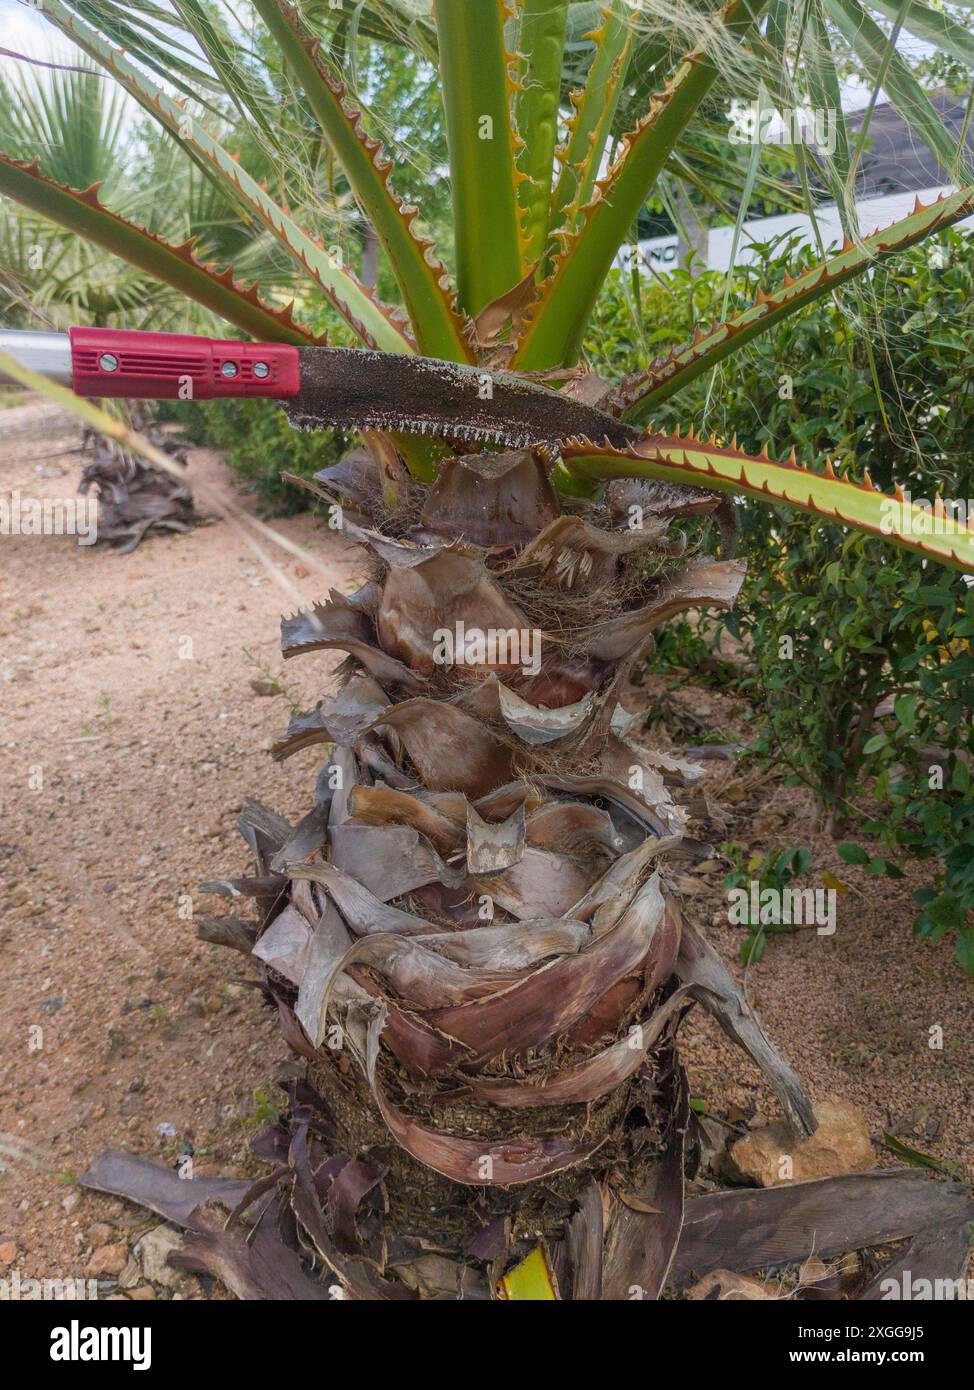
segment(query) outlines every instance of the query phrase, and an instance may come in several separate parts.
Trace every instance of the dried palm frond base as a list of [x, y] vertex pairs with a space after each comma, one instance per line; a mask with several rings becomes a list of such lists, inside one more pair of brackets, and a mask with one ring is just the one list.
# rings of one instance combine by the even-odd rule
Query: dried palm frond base
[[[160, 471], [116, 442], [90, 431], [86, 434], [85, 447], [90, 459], [83, 466], [78, 492], [85, 496], [94, 488], [98, 501], [97, 541], [114, 544], [122, 554], [130, 553], [151, 532], [185, 532], [206, 523], [208, 519], [196, 511], [191, 490], [186, 484]], [[154, 445], [171, 452], [178, 463], [186, 465], [186, 450], [175, 444], [162, 429], [151, 423], [141, 428]]]
[[[630, 747], [617, 694], [656, 626], [680, 609], [730, 605], [744, 576], [741, 562], [686, 555], [673, 519], [715, 512], [718, 499], [695, 490], [624, 484], [599, 505], [564, 514], [535, 452], [454, 458], [429, 490], [399, 478], [404, 497], [383, 499], [384, 532], [371, 526], [382, 487], [366, 453], [318, 477], [345, 497], [346, 532], [371, 550], [374, 578], [349, 599], [339, 594], [282, 624], [285, 657], [338, 648], [348, 653], [341, 692], [294, 719], [274, 750], [279, 759], [317, 742], [328, 747], [311, 812], [297, 825], [250, 801], [238, 823], [257, 860], [252, 876], [206, 884], [207, 891], [256, 903], [256, 919], [201, 917], [199, 935], [255, 954], [290, 1048], [305, 1062], [284, 1121], [256, 1147], [275, 1167], [252, 1189], [212, 1194], [238, 1210], [239, 1224], [179, 1191], [188, 1267], [216, 1272], [242, 1297], [322, 1297], [322, 1281], [357, 1299], [527, 1297], [653, 1299], [717, 1268], [746, 1272], [910, 1238], [911, 1270], [931, 1263], [956, 1278], [973, 1209], [965, 1190], [898, 1171], [684, 1198], [698, 1148], [675, 1036], [685, 1010], [699, 1003], [764, 1070], [798, 1142], [816, 1128], [810, 1102], [797, 1077], [773, 1048], [718, 956], [683, 916], [669, 888], [670, 865], [709, 851], [686, 834], [687, 812], [673, 796], [702, 775], [698, 765]], [[107, 1155], [86, 1181], [172, 1211], [152, 1172]], [[460, 662], [442, 639], [507, 634], [508, 649], [464, 643]], [[525, 630], [528, 648], [512, 654], [512, 636]]]

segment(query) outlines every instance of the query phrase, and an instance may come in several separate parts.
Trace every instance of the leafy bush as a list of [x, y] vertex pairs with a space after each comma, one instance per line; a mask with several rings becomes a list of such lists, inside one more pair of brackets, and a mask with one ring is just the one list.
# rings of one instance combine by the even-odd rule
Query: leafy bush
[[[756, 885], [758, 903], [766, 889], [770, 889], [779, 897], [792, 881], [807, 873], [813, 864], [813, 856], [807, 849], [795, 847], [784, 849], [772, 848], [763, 855], [755, 854], [749, 855], [745, 846], [736, 840], [723, 843], [721, 850], [732, 866], [731, 871], [724, 879], [724, 889], [750, 889], [752, 884]], [[781, 920], [761, 920], [768, 914], [758, 912], [756, 917], [749, 913], [741, 924], [746, 927], [746, 935], [739, 948], [740, 961], [745, 965], [762, 960], [768, 935], [791, 932], [793, 926]]]
[[307, 508], [314, 501], [310, 493], [280, 479], [282, 469], [310, 480], [316, 472], [335, 463], [354, 447], [351, 437], [336, 430], [301, 432], [292, 429], [279, 406], [269, 399], [251, 398], [169, 403], [165, 411], [167, 418], [178, 420], [187, 436], [195, 443], [224, 449], [227, 463], [241, 479], [243, 490], [257, 496], [261, 511], [269, 515], [289, 515]]
[[[955, 931], [957, 960], [974, 975], [974, 791], [971, 787], [974, 594], [963, 578], [911, 554], [812, 517], [746, 504], [740, 509], [749, 574], [736, 612], [722, 619], [749, 656], [739, 688], [753, 701], [763, 755], [815, 791], [825, 827], [839, 834], [846, 825], [880, 841], [881, 854], [858, 850], [869, 873], [898, 873], [897, 856], [939, 859], [936, 886], [921, 892], [915, 931], [931, 940]], [[766, 444], [772, 457], [785, 457], [795, 441], [800, 462], [825, 457], [890, 493], [897, 482], [917, 498], [974, 499], [974, 257], [969, 236], [953, 231], [874, 270], [870, 283], [853, 296], [838, 294], [755, 341], [733, 368], [699, 380], [659, 412], [653, 427], [666, 431], [706, 411], [708, 429], [753, 451]], [[692, 279], [682, 272], [665, 285], [644, 286], [635, 312], [632, 285], [620, 275], [609, 288], [596, 327], [600, 360], [610, 359], [620, 375], [688, 334], [697, 318], [708, 319], [720, 306], [725, 281], [711, 272]], [[758, 265], [736, 271], [730, 301], [742, 305], [812, 258], [808, 251], [768, 245]], [[683, 633], [661, 644], [656, 662], [706, 649], [700, 634]]]

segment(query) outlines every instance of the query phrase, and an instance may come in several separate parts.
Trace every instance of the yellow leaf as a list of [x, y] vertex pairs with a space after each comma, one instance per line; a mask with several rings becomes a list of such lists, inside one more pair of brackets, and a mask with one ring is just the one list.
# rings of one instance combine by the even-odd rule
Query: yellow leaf
[[499, 1280], [498, 1293], [502, 1299], [522, 1301], [553, 1301], [557, 1299], [551, 1274], [543, 1247], [538, 1246]]

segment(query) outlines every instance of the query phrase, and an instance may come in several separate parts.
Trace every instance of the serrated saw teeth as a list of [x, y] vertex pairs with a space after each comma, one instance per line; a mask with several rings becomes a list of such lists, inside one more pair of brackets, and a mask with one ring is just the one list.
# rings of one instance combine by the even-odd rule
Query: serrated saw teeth
[[362, 350], [332, 348], [300, 350], [301, 388], [298, 394], [282, 403], [289, 419], [298, 429], [329, 427], [394, 431], [481, 443], [494, 443], [513, 449], [545, 444], [556, 445], [568, 435], [606, 437], [612, 444], [622, 448], [638, 440], [640, 431], [596, 408], [523, 377], [437, 359]]

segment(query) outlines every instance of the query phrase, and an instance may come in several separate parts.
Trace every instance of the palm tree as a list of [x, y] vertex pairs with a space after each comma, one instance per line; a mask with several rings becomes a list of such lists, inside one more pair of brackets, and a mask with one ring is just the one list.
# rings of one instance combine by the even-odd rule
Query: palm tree
[[[723, 8], [532, 0], [378, 0], [366, 7], [255, 0], [261, 40], [236, 33], [218, 5], [173, 0], [182, 39], [159, 27], [157, 6], [45, 0], [45, 15], [151, 113], [187, 154], [299, 267], [302, 304], [326, 300], [366, 347], [387, 428], [319, 479], [325, 498], [342, 500], [345, 530], [370, 552], [370, 581], [283, 621], [283, 655], [344, 650], [341, 691], [293, 720], [274, 751], [279, 759], [316, 743], [330, 750], [310, 813], [296, 828], [255, 802], [240, 823], [258, 863], [253, 875], [209, 885], [211, 891], [255, 900], [258, 919], [201, 918], [201, 935], [256, 952], [291, 1048], [309, 1064], [286, 1125], [273, 1136], [283, 1238], [359, 1299], [486, 1296], [589, 1298], [657, 1297], [664, 1284], [722, 1264], [746, 1270], [799, 1254], [813, 1225], [822, 1255], [918, 1233], [913, 1265], [946, 1252], [924, 1236], [930, 1224], [971, 1220], [966, 1196], [906, 1173], [683, 1200], [693, 1138], [676, 1028], [691, 1003], [709, 1010], [767, 1074], [798, 1143], [816, 1127], [810, 1099], [775, 1051], [715, 952], [681, 914], [670, 866], [699, 852], [676, 792], [699, 775], [694, 765], [635, 745], [618, 701], [628, 673], [668, 617], [681, 609], [731, 605], [745, 570], [734, 554], [733, 498], [745, 496], [819, 512], [973, 570], [974, 536], [954, 526], [938, 537], [914, 533], [907, 503], [892, 526], [872, 484], [744, 453], [732, 442], [646, 430], [655, 408], [783, 318], [973, 209], [969, 187], [865, 237], [845, 196], [848, 239], [837, 253], [613, 389], [578, 361], [580, 341], [601, 284], [648, 196], [672, 179], [721, 186], [712, 145], [714, 114], [743, 81], [839, 104], [829, 26], [836, 26], [946, 165], [956, 154], [909, 69], [856, 0], [732, 0]], [[275, 144], [271, 72], [284, 69], [380, 242], [398, 303], [390, 308], [212, 135], [207, 106], [227, 97], [260, 140]], [[308, 346], [313, 330], [199, 259], [191, 244], [172, 246], [31, 164], [0, 155], [0, 191], [119, 255], [252, 336]], [[441, 88], [452, 200], [452, 277], [394, 190], [397, 172], [374, 133], [399, 144], [394, 113], [359, 109], [349, 68], [360, 36], [416, 48]], [[544, 446], [486, 450], [473, 390], [467, 425], [431, 391], [421, 407], [402, 359], [417, 353], [477, 369], [469, 379], [489, 394], [496, 369], [531, 377], [546, 388]], [[847, 193], [858, 159], [839, 114], [837, 153], [820, 174]], [[206, 1264], [229, 1235], [202, 1214], [196, 1258]], [[688, 545], [683, 521], [710, 518], [717, 554]], [[334, 423], [363, 425], [363, 407], [328, 389]], [[596, 408], [593, 436], [566, 437], [575, 404]], [[955, 25], [936, 17], [943, 44], [960, 44]]]
[[[127, 201], [132, 212], [139, 205], [134, 198], [125, 199], [125, 171], [132, 167], [136, 148], [127, 122], [125, 96], [106, 82], [94, 63], [85, 63], [72, 70], [52, 73], [31, 68], [21, 74], [17, 86], [0, 76], [0, 140], [6, 153], [24, 158], [40, 157], [51, 177], [83, 189], [98, 183], [113, 202]], [[140, 325], [152, 323], [147, 308], [175, 298], [169, 288], [119, 261], [109, 262], [101, 251], [47, 223], [41, 216], [5, 204], [0, 225], [3, 271], [0, 304], [8, 321], [41, 321], [58, 328], [79, 321], [107, 324], [138, 309]], [[138, 190], [144, 199], [145, 184]]]

